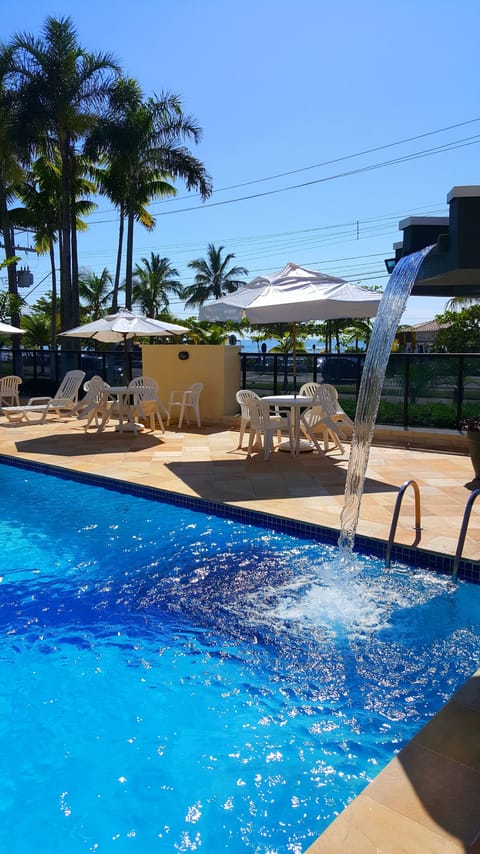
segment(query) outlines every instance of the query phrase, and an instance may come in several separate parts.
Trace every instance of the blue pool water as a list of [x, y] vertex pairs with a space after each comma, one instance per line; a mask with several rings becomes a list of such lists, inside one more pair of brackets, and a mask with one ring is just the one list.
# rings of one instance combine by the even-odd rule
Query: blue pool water
[[461, 583], [455, 588], [446, 577], [398, 566], [387, 571], [378, 560], [359, 557], [342, 563], [337, 548], [186, 509], [14, 467], [0, 466], [1, 496], [0, 691], [0, 850], [41, 854], [64, 852], [292, 852], [300, 854], [479, 665], [480, 587]]

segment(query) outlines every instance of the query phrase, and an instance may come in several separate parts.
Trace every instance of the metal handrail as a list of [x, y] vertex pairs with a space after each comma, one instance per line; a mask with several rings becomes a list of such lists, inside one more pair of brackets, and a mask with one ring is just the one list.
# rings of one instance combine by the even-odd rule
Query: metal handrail
[[470, 496], [467, 502], [457, 545], [456, 553], [454, 558], [452, 574], [452, 580], [456, 583], [458, 576], [458, 572], [469, 521], [473, 504], [480, 493], [480, 489], [476, 489]]
[[390, 559], [393, 543], [394, 536], [396, 531], [400, 510], [402, 500], [407, 488], [411, 485], [414, 491], [415, 501], [415, 528], [416, 536], [413, 545], [418, 545], [421, 535], [421, 521], [420, 498], [420, 493], [418, 485], [415, 480], [408, 480], [400, 487], [396, 502], [389, 536], [386, 549], [385, 560], [385, 567], [390, 568]]

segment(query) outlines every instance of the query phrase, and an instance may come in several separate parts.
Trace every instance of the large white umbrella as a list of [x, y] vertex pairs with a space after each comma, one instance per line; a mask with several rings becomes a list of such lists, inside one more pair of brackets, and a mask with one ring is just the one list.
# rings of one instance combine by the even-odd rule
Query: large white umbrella
[[199, 311], [200, 320], [213, 321], [231, 320], [239, 321], [245, 318], [251, 323], [299, 322], [346, 318], [365, 318], [375, 316], [382, 296], [365, 288], [354, 285], [343, 279], [288, 263], [282, 270], [269, 275], [256, 277], [244, 287], [217, 300], [204, 304]]
[[120, 309], [115, 313], [60, 333], [61, 336], [87, 338], [109, 343], [117, 343], [138, 336], [159, 336], [164, 337], [186, 333], [190, 332], [188, 328], [178, 325], [136, 314], [126, 309]]
[[288, 263], [283, 269], [267, 276], [256, 277], [244, 287], [217, 300], [204, 304], [199, 311], [199, 320], [218, 321], [232, 320], [238, 322], [245, 318], [251, 324], [284, 322], [293, 323], [293, 368], [294, 384], [296, 379], [295, 348], [295, 323], [299, 322], [351, 318], [366, 318], [376, 316], [382, 295], [365, 288], [354, 285], [343, 279]]
[[16, 335], [17, 334], [24, 334], [28, 330], [21, 329], [3, 322], [0, 322], [0, 334]]
[[[135, 314], [127, 309], [120, 309], [114, 314], [108, 315], [95, 321], [67, 330], [59, 334], [68, 337], [88, 338], [107, 343], [123, 342], [136, 336], [154, 336], [167, 337], [190, 332], [188, 328], [178, 325]], [[128, 355], [125, 351], [125, 371], [128, 367]]]

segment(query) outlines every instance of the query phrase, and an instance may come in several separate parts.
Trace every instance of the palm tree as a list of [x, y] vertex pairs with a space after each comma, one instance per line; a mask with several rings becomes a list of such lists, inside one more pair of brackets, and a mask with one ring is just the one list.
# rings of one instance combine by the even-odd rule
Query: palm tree
[[101, 274], [97, 275], [88, 271], [84, 271], [79, 278], [79, 289], [80, 297], [84, 302], [83, 307], [87, 316], [88, 320], [96, 320], [104, 315], [110, 302], [112, 291], [111, 286], [112, 282], [112, 278], [107, 268], [104, 268]]
[[[21, 308], [25, 303], [24, 299], [17, 294], [13, 294], [8, 290], [6, 291], [0, 291], [0, 320], [13, 324], [13, 318], [19, 316]], [[0, 270], [7, 268], [11, 265], [14, 265], [20, 260], [16, 255], [1, 262], [0, 263]]]
[[22, 319], [22, 328], [28, 330], [24, 337], [24, 342], [27, 347], [50, 346], [51, 326], [50, 318], [47, 315], [33, 312], [34, 313], [24, 315]]
[[[18, 143], [18, 132], [19, 126], [18, 111], [13, 90], [9, 85], [8, 80], [11, 64], [11, 51], [3, 46], [0, 50], [0, 229], [5, 249], [5, 258], [10, 261], [7, 265], [8, 286], [10, 295], [14, 298], [18, 295], [14, 232], [9, 210], [9, 204], [16, 195], [24, 179], [24, 172], [20, 159], [20, 151]], [[14, 326], [20, 326], [20, 319], [17, 306], [12, 314], [11, 321]], [[15, 336], [14, 341], [18, 341], [19, 336]]]
[[198, 344], [223, 345], [227, 342], [232, 333], [230, 328], [228, 328], [229, 324], [218, 324], [204, 321], [200, 321], [196, 318], [192, 317], [187, 319], [183, 318], [181, 323], [189, 329], [188, 338], [189, 343]]
[[188, 266], [196, 271], [193, 285], [185, 288], [183, 292], [186, 307], [198, 307], [211, 298], [219, 299], [223, 296], [236, 290], [244, 284], [239, 277], [248, 275], [248, 269], [238, 266], [228, 267], [235, 256], [233, 253], [229, 253], [222, 259], [223, 246], [216, 248], [213, 244], [209, 244], [207, 250], [207, 259], [200, 258], [189, 262]]
[[[128, 138], [129, 131], [126, 115], [131, 107], [141, 103], [142, 95], [139, 85], [134, 79], [119, 78], [111, 93], [109, 114], [87, 141], [87, 149], [95, 159], [99, 151], [108, 152], [108, 156], [101, 155], [99, 163], [93, 172], [99, 191], [108, 198], [119, 211], [119, 231], [115, 272], [112, 299], [112, 314], [118, 310], [118, 298], [120, 283], [125, 221], [127, 213], [128, 187], [125, 178], [128, 168], [123, 156], [124, 151], [128, 146]], [[156, 222], [144, 204], [139, 201], [134, 218], [147, 229], [152, 230]]]
[[51, 335], [50, 346], [52, 350], [56, 349], [57, 284], [55, 254], [55, 243], [57, 239], [60, 226], [59, 217], [59, 199], [61, 175], [59, 158], [54, 156], [50, 159], [42, 156], [35, 161], [19, 194], [21, 200], [26, 207], [11, 210], [11, 215], [18, 224], [34, 230], [34, 242], [38, 253], [49, 253], [52, 285], [51, 320]]
[[457, 297], [452, 297], [445, 305], [444, 312], [451, 312], [462, 311], [471, 307], [479, 303], [479, 298], [472, 297], [466, 296], [459, 296]]
[[[197, 189], [205, 200], [211, 193], [211, 180], [207, 174], [204, 166], [183, 144], [184, 140], [200, 141], [200, 129], [192, 118], [184, 114], [179, 96], [167, 93], [144, 100], [140, 87], [135, 80], [120, 80], [112, 95], [110, 115], [92, 134], [90, 140], [90, 150], [97, 154], [102, 151], [109, 160], [114, 190], [111, 198], [127, 221], [125, 296], [126, 308], [132, 308], [133, 271], [133, 247], [134, 225], [151, 200], [176, 194], [174, 181], [179, 178], [185, 182], [188, 189]], [[151, 227], [156, 223], [152, 216]]]
[[81, 174], [78, 159], [78, 154], [86, 134], [96, 122], [111, 89], [113, 79], [119, 74], [119, 68], [111, 55], [103, 53], [91, 54], [80, 46], [72, 20], [68, 17], [58, 19], [48, 16], [40, 39], [28, 33], [15, 35], [12, 42], [11, 76], [18, 88], [18, 97], [23, 127], [29, 133], [30, 150], [50, 154], [52, 150], [58, 150], [61, 164], [61, 178], [60, 279], [62, 322], [63, 329], [79, 323], [78, 270], [76, 236], [75, 184]]
[[290, 327], [282, 336], [278, 338], [278, 344], [270, 349], [270, 353], [276, 353], [288, 355], [293, 352], [294, 344], [296, 352], [305, 352], [305, 343], [302, 335], [295, 334], [295, 340], [294, 338], [292, 329]]
[[152, 252], [150, 259], [142, 258], [142, 265], [137, 265], [134, 273], [133, 284], [133, 302], [139, 304], [144, 314], [155, 319], [169, 308], [169, 292], [180, 294], [182, 290], [178, 270], [172, 266], [170, 260]]
[[[120, 165], [112, 160], [108, 161], [103, 157], [103, 164], [94, 171], [95, 178], [99, 191], [108, 198], [117, 209], [119, 214], [119, 220], [117, 254], [113, 284], [111, 309], [114, 314], [118, 309], [118, 302], [119, 292], [121, 288], [120, 284], [126, 212], [125, 186]], [[144, 205], [139, 205], [136, 216], [136, 220], [149, 230], [153, 229], [155, 221]]]
[[[58, 152], [53, 151], [51, 158], [42, 155], [35, 160], [24, 184], [19, 193], [20, 198], [26, 206], [10, 210], [10, 216], [15, 223], [34, 230], [34, 248], [40, 253], [49, 253], [51, 270], [52, 288], [52, 332], [51, 349], [56, 350], [56, 323], [54, 319], [57, 315], [57, 285], [55, 247], [61, 229], [60, 212], [61, 184], [61, 164]], [[75, 181], [75, 192], [76, 230], [84, 231], [87, 227], [83, 217], [92, 212], [97, 206], [86, 197], [93, 192], [94, 186], [88, 179], [81, 177]]]
[[347, 325], [343, 328], [342, 333], [346, 344], [354, 345], [355, 350], [359, 350], [359, 344], [362, 343], [367, 347], [368, 346], [373, 329], [373, 325], [371, 319], [364, 319], [359, 318], [355, 319], [347, 320]]

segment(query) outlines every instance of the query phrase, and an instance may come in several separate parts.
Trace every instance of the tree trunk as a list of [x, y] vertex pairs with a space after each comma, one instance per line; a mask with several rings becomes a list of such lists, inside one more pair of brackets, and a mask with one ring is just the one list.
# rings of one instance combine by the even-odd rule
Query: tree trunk
[[[10, 225], [9, 217], [5, 194], [0, 190], [0, 213], [1, 227], [5, 250], [5, 256], [7, 260], [15, 256], [15, 251], [13, 230]], [[18, 295], [18, 291], [16, 269], [16, 263], [14, 262], [7, 266], [8, 289], [10, 294]], [[17, 312], [15, 318], [12, 313], [11, 320], [12, 324], [18, 326], [19, 322], [19, 317]]]
[[132, 287], [133, 265], [133, 243], [134, 217], [133, 203], [129, 208], [127, 222], [127, 234], [126, 257], [125, 295], [125, 307], [131, 311], [132, 306]]
[[77, 239], [75, 193], [73, 186], [71, 189], [71, 215], [70, 219], [71, 251], [71, 292], [72, 296], [71, 301], [72, 307], [71, 326], [73, 327], [80, 324], [80, 308], [79, 285], [78, 262], [78, 246]]
[[56, 351], [56, 332], [57, 310], [57, 287], [55, 263], [55, 251], [53, 237], [50, 237], [49, 246], [49, 251], [51, 267], [52, 289], [52, 307], [51, 330], [51, 350]]
[[124, 216], [122, 208], [120, 211], [119, 228], [118, 245], [116, 266], [114, 284], [112, 299], [112, 314], [118, 311], [118, 298], [120, 283], [121, 265], [123, 246], [124, 224]]
[[[10, 223], [6, 197], [3, 191], [3, 187], [0, 187], [0, 221], [5, 250], [6, 259], [15, 257], [14, 233]], [[20, 349], [21, 335], [12, 335], [13, 364], [13, 372], [18, 375], [21, 371], [21, 360]], [[7, 266], [8, 289], [10, 294], [14, 296], [18, 296], [17, 274], [16, 263], [14, 262]], [[18, 311], [11, 311], [11, 324], [18, 327], [20, 323], [20, 316]]]
[[[67, 138], [61, 147], [62, 171], [62, 195], [60, 257], [60, 290], [61, 312], [61, 327], [63, 331], [75, 325], [74, 320], [73, 322], [71, 260], [70, 214], [70, 146]], [[62, 339], [62, 349], [73, 349], [73, 343], [71, 339]]]

